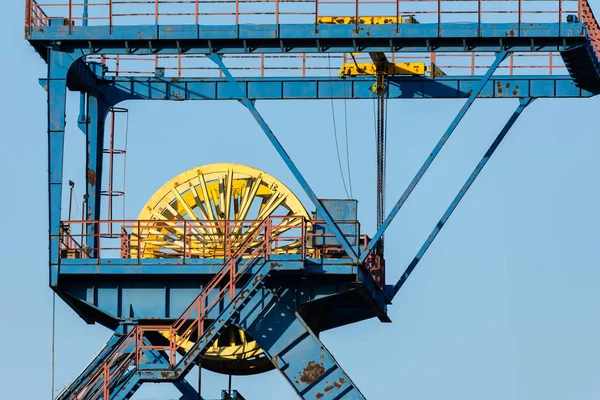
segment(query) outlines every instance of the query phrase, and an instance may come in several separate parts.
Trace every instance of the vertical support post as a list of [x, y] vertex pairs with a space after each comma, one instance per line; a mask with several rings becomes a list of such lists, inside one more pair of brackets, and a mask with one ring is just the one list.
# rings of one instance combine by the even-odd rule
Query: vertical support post
[[359, 0], [355, 0], [355, 22], [356, 26], [355, 27], [357, 33], [359, 30]]
[[158, 25], [159, 17], [159, 0], [155, 0], [155, 25]]
[[399, 32], [399, 26], [401, 22], [400, 13], [400, 0], [396, 0], [396, 20], [397, 18], [396, 25], [396, 31]]
[[520, 38], [521, 34], [521, 30], [522, 14], [522, 0], [518, 0], [518, 35]]
[[558, 0], [558, 27], [559, 31], [558, 33], [559, 37], [561, 36], [562, 16], [562, 0]]
[[466, 181], [442, 217], [426, 240], [393, 289], [393, 293], [391, 297], [395, 296], [406, 281], [426, 252], [452, 214], [489, 160], [507, 134], [524, 110], [535, 98], [520, 98], [519, 105], [502, 129], [492, 144]]
[[279, 9], [280, 5], [279, 0], [275, 0], [275, 10], [276, 24], [279, 24]]
[[86, 194], [88, 197], [85, 219], [93, 222], [86, 224], [86, 235], [88, 239], [87, 245], [92, 249], [89, 257], [93, 258], [97, 257], [99, 245], [100, 226], [96, 221], [100, 220], [101, 204], [102, 173], [103, 159], [103, 149], [105, 130], [105, 120], [109, 110], [109, 106], [97, 97], [93, 96], [88, 96], [88, 123], [86, 129], [87, 152], [86, 157]]
[[230, 72], [219, 55], [213, 53], [207, 56], [216, 64], [217, 64], [228, 80], [232, 87], [237, 92], [237, 96], [242, 103], [251, 113], [275, 149], [302, 187], [305, 192], [316, 207], [318, 213], [324, 217], [327, 226], [334, 234], [337, 239], [341, 244], [349, 258], [354, 262], [358, 261], [358, 258], [352, 247], [310, 186], [306, 180], [285, 150], [262, 116], [256, 108], [253, 101], [250, 100]]
[[437, 24], [438, 36], [440, 36], [441, 32], [441, 0], [437, 0]]
[[235, 23], [236, 25], [239, 24], [239, 0], [235, 0]]
[[188, 237], [187, 232], [188, 228], [187, 224], [187, 220], [184, 220], [183, 225], [183, 263], [186, 264], [187, 254], [187, 250], [188, 248], [187, 243]]
[[68, 8], [69, 8], [68, 12], [69, 18], [68, 17], [69, 27], [69, 33], [73, 32], [72, 31], [73, 18], [72, 11], [72, 0], [69, 0]]
[[57, 283], [60, 260], [60, 227], [63, 181], [64, 142], [66, 119], [66, 105], [67, 75], [70, 67], [74, 60], [69, 54], [56, 51], [49, 50], [48, 59], [47, 82], [48, 114], [47, 128], [48, 140], [48, 173], [49, 209], [49, 277], [50, 285], [54, 287]]
[[88, 26], [89, 21], [88, 20], [89, 16], [88, 9], [89, 8], [88, 6], [89, 0], [83, 0], [83, 5], [82, 22], [82, 26]]
[[365, 251], [361, 256], [360, 260], [361, 264], [365, 260], [398, 212], [404, 204], [414, 189], [457, 127], [498, 67], [504, 61], [507, 56], [508, 52], [500, 52], [495, 55], [495, 60], [490, 67], [479, 83], [473, 90], [468, 99], [440, 139], [404, 192], [381, 226], [372, 239]]
[[475, 52], [472, 52], [471, 55], [471, 76], [474, 76], [475, 74]]
[[511, 54], [510, 56], [509, 73], [512, 77], [513, 74], [514, 64], [514, 54]]
[[113, 21], [113, 0], [109, 0], [108, 2], [109, 6], [109, 28], [111, 33], [112, 33]]
[[481, 22], [482, 24], [481, 17], [482, 12], [481, 8], [482, 4], [482, 0], [477, 0], [477, 11], [478, 17], [477, 19], [478, 23], [477, 36], [480, 37], [482, 36], [481, 27]]
[[195, 24], [198, 25], [199, 25], [199, 0], [196, 0], [195, 3]]
[[553, 75], [553, 54], [551, 51], [549, 54], [549, 75]]

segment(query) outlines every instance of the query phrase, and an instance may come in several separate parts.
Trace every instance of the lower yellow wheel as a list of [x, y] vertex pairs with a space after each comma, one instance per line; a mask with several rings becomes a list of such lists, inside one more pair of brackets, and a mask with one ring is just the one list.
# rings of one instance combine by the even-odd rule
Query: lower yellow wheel
[[[144, 206], [138, 217], [139, 223], [132, 233], [129, 248], [130, 257], [152, 258], [189, 257], [222, 258], [226, 256], [226, 235], [230, 243], [242, 242], [247, 229], [237, 225], [235, 221], [261, 221], [270, 216], [287, 217], [302, 217], [309, 220], [309, 215], [297, 197], [282, 183], [270, 175], [251, 167], [237, 164], [222, 163], [202, 166], [191, 169], [173, 178], [159, 189]], [[242, 330], [232, 326], [227, 329], [204, 355], [202, 363], [203, 367], [218, 372], [230, 374], [249, 374], [263, 372], [273, 367], [255, 341]], [[300, 250], [299, 243], [289, 242], [276, 251], [292, 253]], [[301, 223], [302, 218], [289, 218], [285, 225]], [[186, 352], [193, 344], [190, 340], [181, 347]], [[162, 335], [168, 338], [168, 332]]]

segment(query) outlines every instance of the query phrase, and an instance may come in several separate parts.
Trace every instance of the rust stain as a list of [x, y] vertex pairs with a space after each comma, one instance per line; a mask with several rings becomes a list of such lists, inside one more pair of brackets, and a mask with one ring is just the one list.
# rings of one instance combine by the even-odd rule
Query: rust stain
[[325, 371], [324, 367], [320, 364], [313, 361], [310, 361], [306, 367], [302, 372], [300, 376], [300, 381], [309, 384], [313, 383], [317, 379], [322, 375], [323, 375]]
[[324, 394], [319, 392], [319, 393], [316, 394], [316, 399], [319, 399], [323, 397], [324, 395]]
[[498, 88], [498, 90], [497, 90], [499, 94], [502, 94], [503, 92], [502, 88]]
[[87, 174], [88, 182], [91, 186], [95, 186], [96, 184], [96, 173], [94, 170], [90, 169], [88, 169]]
[[330, 385], [326, 387], [325, 387], [324, 391], [327, 392], [328, 392], [334, 389], [334, 385]]
[[510, 83], [507, 83], [506, 86], [506, 88], [510, 88], [511, 84], [510, 86]]
[[511, 93], [515, 96], [516, 96], [518, 92], [516, 91], [518, 90], [515, 90]]

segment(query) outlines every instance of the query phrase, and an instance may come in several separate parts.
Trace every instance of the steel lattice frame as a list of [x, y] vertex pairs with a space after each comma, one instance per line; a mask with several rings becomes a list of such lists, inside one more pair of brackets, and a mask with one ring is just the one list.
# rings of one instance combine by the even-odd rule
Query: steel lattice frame
[[[124, 316], [121, 309], [93, 309], [97, 304], [74, 295], [74, 288], [81, 290], [91, 273], [116, 282], [116, 295], [120, 302], [126, 289], [118, 282], [128, 282], [136, 275], [170, 276], [174, 274], [198, 278], [200, 295], [191, 303], [199, 310], [194, 318], [185, 311], [172, 325], [150, 326], [140, 316], [133, 327], [120, 328], [102, 352], [59, 398], [127, 398], [144, 382], [173, 382], [187, 400], [199, 396], [183, 377], [209, 345], [228, 324], [234, 324], [259, 337], [265, 354], [302, 398], [365, 398], [316, 336], [316, 332], [375, 316], [388, 323], [386, 309], [517, 119], [535, 98], [590, 97], [600, 93], [599, 28], [587, 1], [577, 0], [574, 15], [558, 0], [557, 20], [531, 23], [523, 20], [522, 3], [518, 0], [517, 22], [490, 22], [483, 17], [482, 0], [476, 0], [473, 22], [457, 24], [443, 20], [442, 0], [438, 0], [431, 22], [416, 24], [403, 23], [398, 1], [389, 3], [396, 8], [393, 19], [377, 22], [359, 12], [360, 1], [350, 2], [357, 13], [340, 24], [319, 22], [323, 16], [318, 0], [310, 14], [313, 23], [282, 24], [279, 18], [288, 18], [275, 0], [274, 23], [255, 25], [243, 24], [239, 4], [253, 2], [235, 0], [235, 24], [203, 25], [197, 1], [184, 2], [196, 7], [184, 15], [194, 19], [193, 24], [159, 24], [160, 14], [157, 0], [153, 22], [135, 26], [117, 25], [111, 0], [105, 23], [89, 27], [88, 8], [84, 5], [82, 18], [74, 17], [73, 2], [64, 3], [62, 19], [49, 18], [42, 5], [26, 0], [26, 37], [48, 64], [47, 76], [40, 80], [48, 93], [48, 121], [50, 286], [86, 320], [117, 328], [115, 321]], [[260, 226], [261, 253], [239, 253], [239, 248], [219, 261], [182, 256], [176, 273], [164, 261], [132, 257], [111, 260], [102, 256], [100, 226], [104, 121], [110, 109], [123, 101], [130, 100], [203, 100], [238, 99], [250, 113], [313, 203], [323, 228], [340, 246], [339, 258], [333, 259], [302, 251], [300, 255], [269, 254], [271, 221], [267, 218]], [[225, 55], [246, 54], [345, 53], [351, 52], [428, 53], [433, 63], [437, 52], [472, 53], [471, 71], [475, 71], [475, 53], [492, 53], [493, 61], [483, 76], [392, 76], [388, 78], [388, 98], [462, 98], [467, 100], [369, 243], [359, 243], [360, 234], [356, 233], [353, 241], [312, 189], [255, 106], [255, 99], [350, 99], [373, 98], [374, 76], [351, 76], [344, 79], [308, 76], [303, 66], [302, 76], [277, 77], [265, 76], [255, 77], [237, 77], [228, 66]], [[372, 250], [477, 98], [519, 98], [519, 104], [396, 285], [384, 285], [384, 277], [375, 275], [370, 267], [374, 262]], [[85, 221], [80, 221], [87, 231], [89, 251], [80, 260], [69, 260], [60, 254], [65, 236], [61, 219], [66, 103], [66, 90], [82, 91], [82, 115], [79, 126], [86, 134], [88, 145], [86, 168], [88, 207]], [[203, 56], [212, 62], [221, 76], [203, 77], [164, 77], [157, 68], [154, 76], [119, 76], [118, 69], [112, 77], [96, 57], [113, 56], [177, 56]], [[299, 287], [287, 273], [311, 273], [309, 283], [329, 292], [330, 297], [350, 294], [359, 309], [341, 309], [318, 320], [292, 304], [321, 307], [324, 300]], [[513, 75], [513, 53], [558, 52], [569, 75]], [[203, 309], [214, 279], [229, 281], [229, 300], [213, 311]], [[175, 354], [176, 337], [193, 337], [178, 321], [196, 320], [198, 338], [182, 357]], [[169, 348], [155, 343], [149, 332], [158, 332], [170, 328]], [[158, 317], [172, 322], [180, 310], [165, 309]], [[338, 280], [334, 290], [320, 280], [326, 273]], [[510, 56], [510, 75], [494, 74]], [[247, 272], [238, 275], [240, 262]], [[217, 272], [224, 261], [224, 274]], [[212, 320], [211, 330], [203, 325]]]

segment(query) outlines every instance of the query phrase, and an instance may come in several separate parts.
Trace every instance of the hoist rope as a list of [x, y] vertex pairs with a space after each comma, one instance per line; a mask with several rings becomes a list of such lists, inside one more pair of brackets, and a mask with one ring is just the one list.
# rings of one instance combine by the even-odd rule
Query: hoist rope
[[345, 129], [345, 136], [346, 152], [347, 170], [349, 189], [350, 193], [350, 197], [353, 198], [353, 194], [351, 174], [350, 165], [349, 141], [348, 130], [348, 121], [347, 104], [347, 100], [345, 97], [344, 102], [344, 107]]
[[[386, 152], [387, 100], [386, 91], [377, 93], [377, 109], [376, 132], [377, 136], [376, 141], [377, 163], [376, 171], [377, 209], [377, 230], [379, 230], [383, 224], [385, 217], [385, 178], [386, 156]], [[378, 245], [379, 254], [383, 256], [384, 246], [384, 235], [381, 235]]]
[[[333, 95], [333, 88], [330, 81], [331, 104], [333, 123], [333, 130], [336, 149], [337, 155], [338, 164], [341, 177], [345, 192], [347, 197], [350, 198], [350, 195], [346, 183], [344, 175], [343, 169], [339, 147], [337, 131], [337, 126], [336, 122], [334, 102]], [[332, 79], [331, 70], [331, 58], [329, 53], [327, 57], [328, 59], [328, 68], [330, 80]]]

